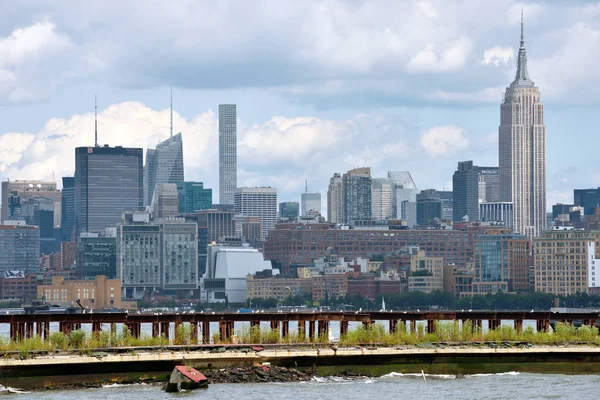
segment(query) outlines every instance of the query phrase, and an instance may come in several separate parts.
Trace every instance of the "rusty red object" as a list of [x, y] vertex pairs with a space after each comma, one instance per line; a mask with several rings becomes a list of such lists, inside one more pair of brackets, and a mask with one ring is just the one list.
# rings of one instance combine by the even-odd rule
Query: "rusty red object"
[[264, 349], [264, 347], [260, 346], [253, 346], [252, 349], [253, 351], [258, 352], [263, 351]]
[[193, 368], [185, 366], [176, 366], [176, 369], [184, 376], [192, 381], [196, 383], [200, 383], [209, 380], [203, 374]]

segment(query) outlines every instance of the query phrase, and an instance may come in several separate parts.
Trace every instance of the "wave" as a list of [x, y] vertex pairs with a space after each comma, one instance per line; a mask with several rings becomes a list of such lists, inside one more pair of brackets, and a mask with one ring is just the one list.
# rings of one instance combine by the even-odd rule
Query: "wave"
[[[422, 373], [406, 373], [392, 372], [390, 373], [382, 376], [382, 378], [397, 377], [401, 377], [418, 378], [422, 379], [423, 375]], [[438, 379], [456, 379], [457, 377], [456, 375], [444, 374], [429, 374], [425, 373], [425, 377], [427, 378]]]
[[147, 384], [143, 382], [139, 382], [141, 383], [120, 384], [118, 383], [106, 384], [102, 385], [102, 388], [117, 388], [121, 387], [138, 386], [146, 386]]
[[468, 378], [469, 377], [477, 377], [496, 376], [501, 376], [505, 375], [510, 376], [515, 376], [520, 374], [519, 372], [515, 371], [508, 371], [510, 372], [497, 373], [477, 374], [473, 374], [465, 375], [464, 377]]

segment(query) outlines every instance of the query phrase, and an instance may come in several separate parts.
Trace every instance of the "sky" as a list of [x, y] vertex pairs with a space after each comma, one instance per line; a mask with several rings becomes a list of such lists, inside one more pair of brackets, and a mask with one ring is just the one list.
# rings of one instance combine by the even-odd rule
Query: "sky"
[[98, 100], [99, 144], [151, 148], [169, 136], [169, 95], [173, 86], [174, 131], [183, 133], [186, 180], [204, 181], [218, 203], [218, 104], [236, 103], [238, 116], [238, 186], [276, 186], [279, 201], [298, 200], [307, 179], [309, 191], [321, 191], [325, 207], [327, 185], [333, 173], [370, 165], [373, 177], [385, 177], [389, 170], [409, 170], [419, 188], [451, 189], [452, 175], [459, 161], [472, 160], [479, 166], [498, 166], [497, 134], [502, 93], [514, 78], [520, 31], [520, 16], [523, 9], [529, 74], [540, 90], [545, 109], [547, 144], [547, 205], [573, 202], [573, 188], [600, 187], [600, 134], [600, 2], [570, 1], [521, 2], [508, 0], [486, 1], [484, 8], [480, 0], [436, 0], [208, 1], [118, 1], [90, 2], [26, 0], [4, 7], [0, 17], [0, 179], [57, 179], [74, 174], [74, 147], [94, 145], [94, 95]]

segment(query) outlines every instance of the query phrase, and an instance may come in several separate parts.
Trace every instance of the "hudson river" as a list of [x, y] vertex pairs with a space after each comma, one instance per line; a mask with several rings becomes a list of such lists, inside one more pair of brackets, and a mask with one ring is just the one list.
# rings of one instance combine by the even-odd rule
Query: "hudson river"
[[419, 375], [390, 374], [379, 378], [359, 378], [352, 380], [343, 380], [339, 378], [317, 378], [310, 382], [270, 384], [212, 384], [208, 389], [179, 394], [165, 394], [158, 385], [140, 385], [112, 386], [94, 389], [62, 391], [37, 392], [15, 396], [19, 399], [53, 399], [57, 400], [86, 399], [149, 399], [196, 399], [227, 400], [238, 399], [249, 400], [258, 399], [331, 400], [338, 399], [349, 400], [438, 399], [583, 399], [596, 398], [600, 389], [600, 375], [567, 375], [533, 374], [511, 372], [503, 374], [468, 375], [463, 377], [449, 376], [426, 376], [427, 382]]

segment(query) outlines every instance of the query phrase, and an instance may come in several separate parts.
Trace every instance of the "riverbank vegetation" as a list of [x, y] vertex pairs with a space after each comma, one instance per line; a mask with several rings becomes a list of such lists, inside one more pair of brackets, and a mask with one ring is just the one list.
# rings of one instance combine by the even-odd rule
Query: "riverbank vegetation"
[[[434, 332], [427, 334], [425, 324], [421, 322], [417, 323], [415, 331], [410, 331], [403, 322], [398, 321], [397, 330], [390, 333], [383, 324], [360, 325], [340, 337], [336, 344], [343, 346], [372, 345], [386, 346], [409, 345], [421, 345], [445, 343], [462, 343], [466, 344], [512, 342], [529, 343], [535, 345], [586, 344], [600, 346], [600, 339], [598, 328], [589, 326], [576, 327], [565, 323], [557, 323], [550, 332], [537, 332], [531, 326], [519, 331], [508, 325], [503, 325], [497, 329], [484, 331], [467, 320], [463, 325], [452, 321], [436, 321]], [[24, 359], [32, 352], [78, 351], [86, 354], [99, 349], [166, 346], [171, 345], [190, 345], [196, 343], [192, 338], [192, 330], [189, 324], [178, 325], [174, 338], [169, 340], [164, 336], [154, 337], [144, 334], [139, 338], [132, 336], [129, 330], [124, 327], [118, 332], [116, 329], [94, 333], [76, 330], [67, 335], [61, 332], [53, 332], [46, 341], [37, 336], [17, 341], [0, 338], [0, 351], [6, 355], [10, 353], [18, 353]], [[245, 326], [235, 330], [234, 336], [226, 340], [221, 340], [218, 333], [214, 334], [211, 339], [213, 344], [330, 344], [328, 335], [320, 335], [311, 339], [296, 331], [292, 331], [283, 338], [279, 330]]]

